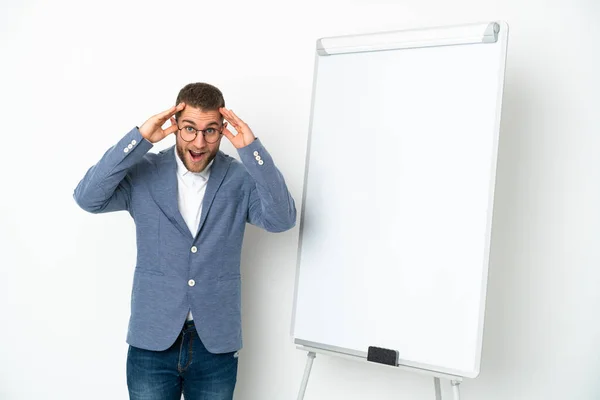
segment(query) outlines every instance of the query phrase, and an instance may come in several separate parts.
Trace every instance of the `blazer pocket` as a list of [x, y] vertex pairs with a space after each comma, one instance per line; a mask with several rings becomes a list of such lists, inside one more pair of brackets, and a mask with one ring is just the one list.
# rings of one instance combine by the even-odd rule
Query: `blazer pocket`
[[231, 201], [238, 201], [239, 199], [244, 197], [245, 193], [242, 189], [238, 188], [234, 189], [228, 189], [218, 190], [215, 195], [215, 200], [226, 201], [224, 202]]
[[136, 267], [135, 270], [136, 273], [140, 273], [150, 275], [160, 276], [164, 276], [164, 273], [161, 271], [152, 269], [148, 269], [139, 267]]
[[241, 274], [229, 274], [227, 275], [219, 276], [218, 280], [221, 281], [241, 280]]

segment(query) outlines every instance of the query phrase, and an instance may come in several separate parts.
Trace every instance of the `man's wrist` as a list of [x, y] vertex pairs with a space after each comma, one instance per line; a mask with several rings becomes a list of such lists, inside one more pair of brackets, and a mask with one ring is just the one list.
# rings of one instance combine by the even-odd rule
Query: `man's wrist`
[[141, 131], [139, 126], [136, 126], [137, 130], [139, 131], [141, 136], [142, 136], [142, 138], [149, 142], [149, 143], [154, 144], [145, 133]]

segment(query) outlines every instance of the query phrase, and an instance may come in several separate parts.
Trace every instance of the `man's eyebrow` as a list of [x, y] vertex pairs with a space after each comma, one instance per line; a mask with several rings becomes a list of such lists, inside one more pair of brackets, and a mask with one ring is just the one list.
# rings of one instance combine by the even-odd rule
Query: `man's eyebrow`
[[[190, 120], [185, 119], [180, 122], [184, 123], [188, 123], [194, 126], [196, 126], [195, 122]], [[205, 126], [217, 125], [217, 126], [221, 125], [217, 122], [213, 122], [215, 121], [209, 123]]]

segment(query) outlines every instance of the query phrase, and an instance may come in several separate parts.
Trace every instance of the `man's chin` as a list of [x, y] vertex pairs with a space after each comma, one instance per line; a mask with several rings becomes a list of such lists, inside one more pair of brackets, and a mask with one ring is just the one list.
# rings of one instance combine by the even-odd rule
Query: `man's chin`
[[198, 173], [203, 171], [206, 167], [208, 163], [206, 162], [209, 160], [203, 160], [196, 162], [195, 162], [188, 156], [185, 161], [185, 165], [187, 169], [191, 172]]
[[186, 167], [190, 172], [197, 173], [201, 172], [205, 169], [206, 165], [203, 163], [187, 163]]

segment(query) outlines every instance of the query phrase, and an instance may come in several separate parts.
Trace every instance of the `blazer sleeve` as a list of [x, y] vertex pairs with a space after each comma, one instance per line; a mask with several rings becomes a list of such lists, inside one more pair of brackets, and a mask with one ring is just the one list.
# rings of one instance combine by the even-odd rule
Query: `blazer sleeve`
[[294, 200], [289, 192], [283, 176], [274, 163], [272, 158], [257, 137], [252, 143], [238, 150], [241, 160], [254, 182], [250, 196], [247, 222], [271, 232], [282, 232], [290, 229], [296, 225], [296, 209]]
[[90, 168], [74, 190], [73, 196], [76, 202], [82, 209], [91, 213], [100, 213], [124, 210], [130, 210], [132, 177], [129, 173], [132, 166], [142, 160], [144, 156], [154, 145], [145, 139], [144, 140], [137, 127], [128, 133], [115, 145], [109, 149], [97, 163]]

